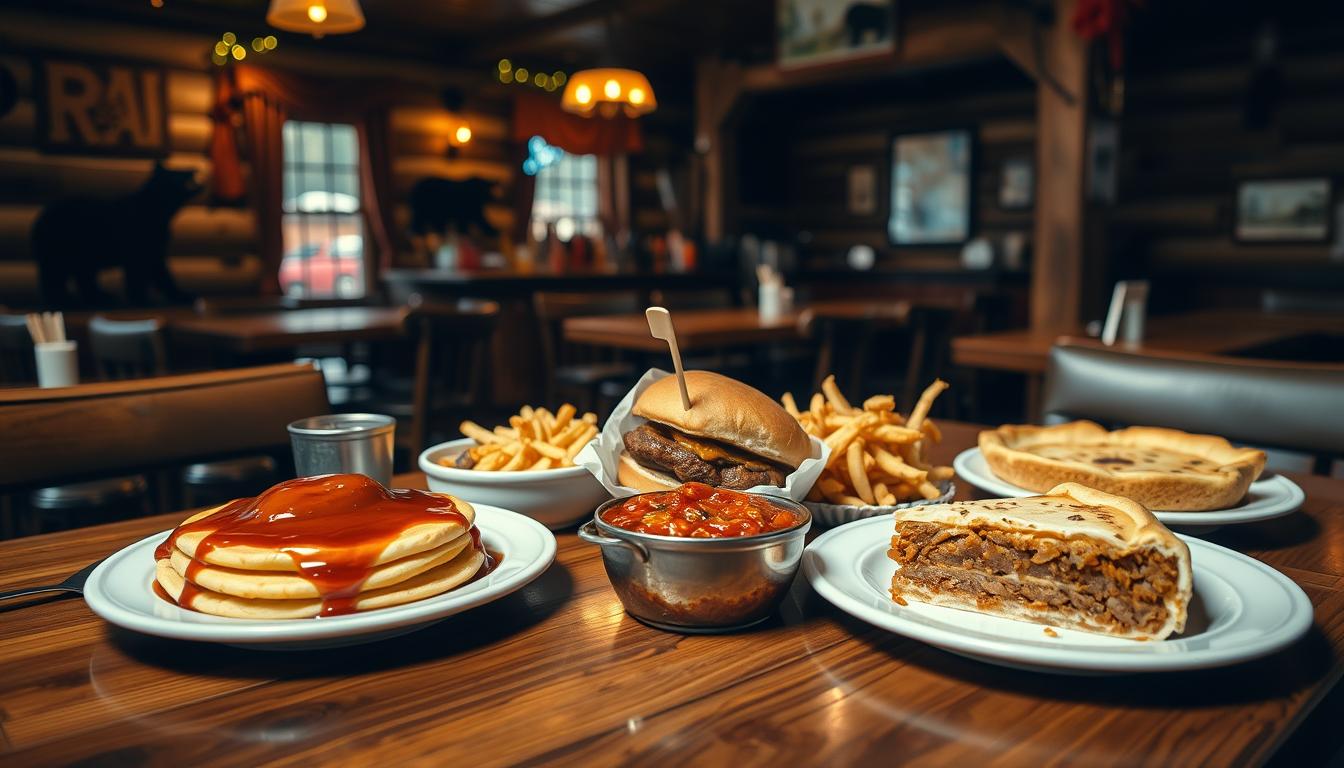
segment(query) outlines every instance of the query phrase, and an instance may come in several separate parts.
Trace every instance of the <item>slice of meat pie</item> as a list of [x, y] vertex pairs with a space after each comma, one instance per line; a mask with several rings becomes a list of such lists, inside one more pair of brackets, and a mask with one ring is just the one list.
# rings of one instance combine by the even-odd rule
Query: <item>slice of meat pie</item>
[[1067, 482], [1038, 497], [976, 501], [923, 506], [898, 511], [889, 556], [899, 565], [892, 582], [892, 599], [907, 599], [1021, 620], [1135, 639], [1161, 639], [1183, 630], [1192, 587], [1189, 547], [1137, 502]]

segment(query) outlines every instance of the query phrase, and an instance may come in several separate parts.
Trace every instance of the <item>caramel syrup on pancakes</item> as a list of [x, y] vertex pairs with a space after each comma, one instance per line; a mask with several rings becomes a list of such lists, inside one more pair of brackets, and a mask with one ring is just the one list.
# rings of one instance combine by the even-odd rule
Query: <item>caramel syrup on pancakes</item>
[[[483, 551], [479, 532], [448, 498], [423, 491], [406, 489], [388, 489], [365, 475], [338, 474], [295, 479], [279, 483], [256, 497], [234, 500], [206, 517], [180, 526], [155, 550], [156, 561], [170, 556], [180, 536], [188, 532], [207, 531], [188, 564], [183, 591], [176, 603], [188, 609], [201, 590], [193, 582], [211, 551], [231, 546], [244, 546], [281, 551], [291, 558], [298, 573], [315, 586], [322, 599], [321, 617], [354, 612], [360, 590], [379, 556], [401, 533], [419, 524], [456, 522], [467, 528], [476, 551]], [[492, 566], [488, 556], [483, 571]]]

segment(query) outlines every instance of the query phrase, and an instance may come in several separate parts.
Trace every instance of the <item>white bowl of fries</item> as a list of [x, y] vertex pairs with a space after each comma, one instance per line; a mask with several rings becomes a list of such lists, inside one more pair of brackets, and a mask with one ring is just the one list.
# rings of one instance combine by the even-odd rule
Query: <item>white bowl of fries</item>
[[[426, 474], [430, 490], [450, 493], [468, 501], [505, 508], [532, 517], [553, 530], [570, 527], [591, 516], [595, 508], [611, 496], [584, 467], [574, 465], [573, 456], [597, 434], [596, 417], [589, 413], [577, 418], [572, 406], [566, 405], [553, 414], [545, 409], [526, 408], [518, 415], [510, 418], [509, 426], [489, 430], [471, 421], [463, 422], [461, 429], [467, 437], [432, 446], [420, 454], [419, 467]], [[472, 467], [459, 466], [460, 461]]]
[[955, 492], [952, 467], [933, 466], [925, 461], [929, 444], [938, 442], [942, 435], [928, 413], [938, 395], [949, 385], [938, 379], [925, 390], [907, 418], [895, 410], [894, 395], [873, 395], [858, 406], [851, 405], [836, 385], [832, 375], [822, 383], [822, 391], [813, 395], [806, 410], [801, 410], [789, 393], [780, 400], [809, 434], [822, 440], [832, 449], [827, 465], [804, 501], [818, 525], [833, 526], [910, 507], [950, 500]]

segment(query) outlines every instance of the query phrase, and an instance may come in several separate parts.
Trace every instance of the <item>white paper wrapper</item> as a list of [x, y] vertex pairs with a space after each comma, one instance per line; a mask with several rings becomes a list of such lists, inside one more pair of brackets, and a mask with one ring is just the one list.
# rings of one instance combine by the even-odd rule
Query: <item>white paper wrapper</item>
[[[622, 436], [647, 420], [632, 414], [633, 402], [652, 383], [673, 374], [660, 369], [651, 369], [643, 375], [630, 392], [620, 401], [596, 438], [575, 455], [575, 463], [586, 468], [606, 489], [615, 499], [636, 495], [637, 490], [620, 485], [617, 479], [619, 457], [624, 448]], [[829, 447], [816, 437], [810, 436], [812, 450], [811, 457], [803, 462], [797, 470], [787, 476], [785, 487], [763, 485], [750, 488], [748, 492], [787, 497], [801, 502], [822, 472], [830, 452]]]
[[834, 527], [862, 519], [892, 514], [898, 510], [932, 504], [946, 503], [952, 499], [955, 494], [955, 484], [950, 480], [937, 485], [943, 492], [941, 496], [933, 499], [924, 499], [888, 506], [846, 505], [807, 501], [803, 502], [812, 512], [814, 524], [825, 527]]

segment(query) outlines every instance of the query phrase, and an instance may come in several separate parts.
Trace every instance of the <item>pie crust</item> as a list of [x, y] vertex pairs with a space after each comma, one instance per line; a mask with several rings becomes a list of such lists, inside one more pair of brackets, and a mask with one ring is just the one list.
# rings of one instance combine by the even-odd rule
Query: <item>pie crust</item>
[[1091, 421], [1077, 421], [1054, 426], [1006, 425], [979, 433], [979, 447], [992, 472], [1001, 479], [1034, 492], [1044, 492], [1063, 482], [1075, 482], [1108, 493], [1129, 498], [1154, 511], [1204, 511], [1230, 508], [1240, 502], [1252, 482], [1263, 472], [1266, 456], [1261, 450], [1235, 447], [1222, 437], [1192, 434], [1167, 428], [1139, 427], [1110, 431]]

